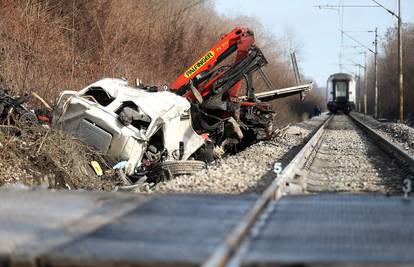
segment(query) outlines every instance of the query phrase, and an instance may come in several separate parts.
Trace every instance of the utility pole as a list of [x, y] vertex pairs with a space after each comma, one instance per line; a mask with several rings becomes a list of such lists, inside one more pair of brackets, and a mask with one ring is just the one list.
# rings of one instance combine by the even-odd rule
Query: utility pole
[[361, 79], [360, 75], [361, 71], [360, 70], [360, 66], [359, 69], [359, 73], [357, 77], [358, 85], [357, 103], [357, 112], [360, 112], [361, 106]]
[[[348, 60], [354, 63], [354, 66], [358, 66], [359, 70], [358, 71], [358, 75], [355, 74], [356, 77], [358, 77], [358, 88], [357, 111], [360, 112], [362, 111], [362, 102], [364, 102], [364, 113], [366, 116], [367, 110], [366, 104], [367, 100], [367, 58], [366, 51], [359, 53], [365, 55], [365, 65], [362, 65], [351, 60]], [[361, 68], [365, 69], [364, 70], [364, 89], [363, 94], [361, 89], [362, 88], [361, 83], [361, 82]]]
[[368, 52], [364, 51], [365, 60], [364, 77], [364, 115], [367, 115], [367, 89], [368, 85], [367, 72], [367, 53]]
[[402, 28], [401, 7], [401, 0], [398, 0], [398, 48], [399, 68], [399, 116], [400, 122], [404, 122], [404, 94], [403, 75], [403, 53], [402, 32]]
[[[395, 14], [394, 12], [387, 8], [376, 0], [370, 0], [377, 5], [350, 5], [346, 6], [342, 5], [328, 5], [322, 6], [324, 5], [314, 6], [320, 9], [326, 8], [327, 9], [334, 9], [347, 7], [352, 8], [366, 8], [370, 7], [374, 8], [376, 7], [380, 7], [387, 11], [390, 14], [398, 19], [398, 61], [399, 61], [398, 65], [399, 72], [398, 70], [399, 84], [399, 118], [402, 123], [404, 119], [404, 101], [403, 66], [403, 54], [402, 33], [403, 29], [402, 28], [401, 5], [401, 0], [398, 0], [398, 14]], [[376, 116], [378, 111], [377, 100], [378, 95], [377, 94], [377, 81], [375, 81], [376, 95], [375, 103], [376, 111]], [[376, 44], [377, 42], [377, 30], [376, 32]], [[378, 55], [375, 53], [375, 57]], [[376, 51], [377, 53], [377, 48]]]
[[358, 104], [357, 111], [361, 113], [362, 93], [361, 87], [362, 89], [361, 82], [361, 69], [363, 66], [359, 64], [358, 65], [358, 101], [357, 99]]
[[296, 58], [296, 54], [295, 52], [291, 52], [291, 59], [294, 72], [295, 76], [296, 84], [299, 85], [301, 84], [301, 79]]
[[376, 27], [375, 30], [375, 39], [374, 43], [375, 47], [374, 60], [374, 79], [375, 83], [374, 88], [375, 86], [375, 101], [374, 114], [375, 118], [378, 118], [378, 31]]
[[[356, 43], [360, 46], [364, 48], [368, 51], [374, 54], [374, 89], [375, 93], [374, 100], [374, 117], [378, 118], [377, 117], [378, 113], [378, 77], [377, 73], [378, 69], [377, 66], [378, 44], [378, 30], [376, 27], [375, 31], [366, 31], [370, 33], [374, 32], [375, 33], [375, 37], [374, 42], [375, 49], [373, 50], [366, 46], [356, 39], [344, 31], [341, 31], [343, 34]], [[367, 95], [366, 90], [367, 92], [367, 82], [364, 89], [365, 93], [364, 97], [365, 105], [365, 116], [367, 113], [367, 101], [366, 99]], [[366, 50], [365, 53], [365, 65], [366, 69], [364, 70], [367, 70], [367, 65]], [[365, 78], [367, 76], [366, 72], [365, 74]]]

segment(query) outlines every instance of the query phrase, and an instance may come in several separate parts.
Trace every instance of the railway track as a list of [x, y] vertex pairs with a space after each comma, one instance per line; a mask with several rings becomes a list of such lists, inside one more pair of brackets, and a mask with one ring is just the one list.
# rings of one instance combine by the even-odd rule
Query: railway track
[[[276, 223], [272, 225], [272, 214], [280, 205], [279, 200], [284, 196], [291, 194], [301, 194], [335, 192], [357, 193], [366, 192], [380, 192], [390, 194], [402, 193], [403, 180], [411, 176], [414, 170], [414, 157], [392, 143], [352, 116], [338, 115], [332, 115], [325, 121], [283, 171], [276, 162], [274, 171], [278, 174], [276, 179], [254, 204], [245, 217], [205, 263], [203, 267], [210, 267], [225, 266], [231, 263], [235, 266], [243, 265], [245, 258], [253, 266], [266, 266], [266, 260], [270, 260], [270, 265], [280, 263], [283, 255], [275, 260], [275, 251], [271, 249], [265, 253], [260, 253], [279, 242], [269, 242], [269, 233], [262, 235], [259, 244], [259, 253], [248, 253], [250, 246], [254, 252], [255, 246], [250, 245], [264, 230], [266, 222], [275, 232], [279, 232], [278, 218], [284, 220], [283, 216], [273, 218]], [[335, 214], [335, 205], [322, 206], [318, 197], [314, 200], [309, 198], [310, 203], [314, 202], [317, 213], [323, 207]], [[292, 220], [293, 225], [301, 222], [300, 215], [305, 215], [304, 221], [311, 221], [304, 205], [298, 208], [303, 214], [297, 214], [298, 218]], [[369, 212], [368, 207], [364, 206], [364, 199], [357, 198], [353, 200], [360, 204], [361, 212]], [[287, 262], [292, 265], [292, 259], [300, 259], [301, 253], [290, 253]], [[300, 235], [300, 230], [305, 230], [298, 227], [293, 234]], [[361, 235], [360, 229], [356, 229], [357, 234]], [[323, 224], [323, 219], [317, 222]], [[364, 218], [368, 221], [373, 218]], [[277, 234], [272, 237], [281, 237]], [[341, 243], [340, 239], [334, 241]], [[368, 200], [365, 205], [369, 206]], [[308, 246], [314, 245], [309, 242]], [[333, 223], [342, 224], [337, 221]], [[293, 245], [290, 249], [295, 249]], [[306, 224], [301, 225], [305, 228]], [[288, 227], [287, 231], [292, 230]]]
[[196, 195], [192, 194], [150, 195], [68, 192], [59, 193], [41, 192], [3, 192], [0, 196], [0, 223], [6, 232], [0, 230], [0, 266], [202, 266], [206, 267], [265, 266], [360, 266], [369, 263], [375, 266], [414, 266], [414, 205], [414, 199], [401, 197], [402, 180], [413, 171], [414, 158], [406, 153], [351, 116], [330, 116], [321, 125], [293, 159], [285, 167], [276, 162], [273, 169], [269, 171], [276, 179], [257, 199], [251, 195]]
[[336, 115], [327, 125], [322, 138], [318, 142], [317, 147], [307, 161], [302, 169], [306, 178], [306, 190], [311, 193], [322, 192], [372, 192], [397, 193], [401, 192], [401, 186], [408, 173], [404, 172], [394, 158], [381, 149], [381, 147], [371, 139], [369, 135], [354, 122], [352, 118], [344, 115]]

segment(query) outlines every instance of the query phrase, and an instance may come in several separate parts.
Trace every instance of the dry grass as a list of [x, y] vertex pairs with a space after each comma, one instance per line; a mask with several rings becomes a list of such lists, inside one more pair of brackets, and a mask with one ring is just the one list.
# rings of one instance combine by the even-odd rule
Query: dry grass
[[108, 169], [105, 159], [91, 148], [73, 137], [54, 129], [49, 129], [36, 125], [30, 126], [18, 125], [19, 131], [18, 135], [12, 134], [0, 133], [0, 167], [2, 171], [0, 175], [0, 185], [19, 183], [31, 186], [46, 186], [49, 188], [65, 188], [95, 190], [112, 190], [114, 186], [121, 183], [115, 177], [109, 175], [98, 177], [89, 165], [92, 160], [98, 161], [104, 169]]

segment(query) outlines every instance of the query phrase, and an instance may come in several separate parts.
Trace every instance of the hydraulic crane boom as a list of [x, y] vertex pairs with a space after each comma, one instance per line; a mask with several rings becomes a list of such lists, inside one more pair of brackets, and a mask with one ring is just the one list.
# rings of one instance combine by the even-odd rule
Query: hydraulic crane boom
[[[240, 92], [242, 79], [246, 79], [248, 89], [252, 89], [251, 74], [268, 63], [261, 51], [255, 45], [254, 33], [250, 29], [237, 27], [229, 33], [221, 36], [221, 40], [200, 59], [189, 68], [174, 81], [170, 86], [176, 93], [185, 97], [193, 102], [197, 101], [200, 104], [205, 101], [204, 107], [208, 109], [227, 111], [233, 115], [240, 105], [238, 97]], [[219, 64], [235, 52], [236, 54], [234, 63], [224, 66], [218, 67]]]
[[188, 84], [189, 81], [201, 73], [212, 69], [234, 52], [237, 51], [235, 63], [247, 55], [249, 50], [255, 43], [254, 33], [250, 29], [237, 27], [227, 34], [220, 35], [221, 40], [202, 57], [178, 77], [175, 81], [170, 84], [170, 88], [173, 90], [177, 90]]
[[[301, 93], [308, 90], [310, 86], [291, 88], [284, 90], [276, 90], [270, 80], [262, 69], [268, 62], [259, 48], [255, 46], [255, 37], [253, 31], [247, 28], [237, 27], [227, 34], [221, 35], [221, 40], [196, 62], [188, 68], [174, 81], [169, 86], [170, 90], [188, 99], [192, 104], [192, 114], [193, 124], [198, 133], [208, 133], [209, 137], [213, 139], [215, 144], [222, 148], [238, 144], [242, 146], [260, 139], [271, 137], [274, 112], [269, 104], [260, 101], [267, 101], [289, 95]], [[257, 98], [253, 86], [253, 75], [256, 71], [262, 77], [269, 90], [267, 94]], [[234, 62], [227, 64], [219, 64], [235, 52]], [[246, 97], [239, 96], [243, 79], [246, 86]]]
[[[252, 73], [258, 71], [270, 91], [276, 91], [270, 80], [262, 69], [268, 62], [259, 48], [255, 47], [255, 39], [253, 31], [247, 28], [237, 27], [227, 34], [221, 35], [221, 40], [202, 57], [177, 78], [170, 86], [171, 90], [193, 101], [200, 103], [210, 100], [203, 104], [207, 108], [219, 109], [229, 111], [224, 106], [231, 103], [240, 102], [239, 98], [242, 79], [246, 81], [247, 100], [255, 101], [254, 89], [252, 83]], [[222, 62], [235, 52], [237, 53], [233, 64], [217, 67]], [[304, 91], [302, 87], [299, 87], [290, 94], [298, 94]], [[225, 94], [225, 97], [221, 103], [216, 100]], [[279, 98], [281, 94], [275, 94], [275, 98]], [[273, 99], [270, 95], [267, 99]]]

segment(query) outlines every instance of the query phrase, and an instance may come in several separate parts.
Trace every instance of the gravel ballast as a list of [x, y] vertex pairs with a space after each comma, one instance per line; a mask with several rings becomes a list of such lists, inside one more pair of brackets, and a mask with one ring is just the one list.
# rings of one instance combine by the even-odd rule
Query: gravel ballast
[[274, 177], [271, 171], [274, 162], [288, 159], [289, 154], [300, 148], [311, 132], [327, 119], [327, 115], [321, 115], [310, 120], [290, 126], [272, 141], [263, 141], [255, 144], [235, 155], [225, 157], [212, 164], [206, 169], [199, 172], [194, 175], [187, 175], [179, 176], [171, 180], [157, 184], [154, 188], [144, 190], [153, 193], [182, 193], [186, 192], [199, 193], [224, 193], [229, 194], [252, 193], [261, 193], [273, 181]]
[[311, 159], [307, 168], [307, 183], [308, 191], [313, 192], [368, 192], [401, 193], [402, 180], [405, 176], [398, 165], [386, 154], [346, 115], [336, 115], [332, 119], [326, 129], [320, 143]]
[[414, 155], [414, 128], [408, 126], [404, 124], [400, 123], [380, 122], [370, 116], [355, 112], [351, 114], [366, 123], [371, 128], [401, 147], [409, 154]]

